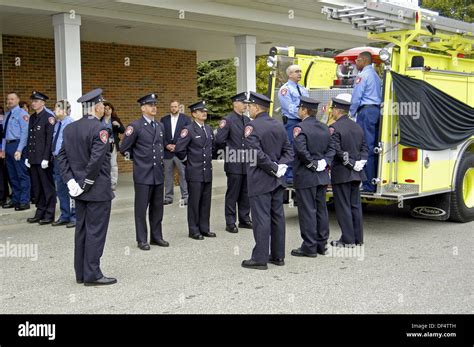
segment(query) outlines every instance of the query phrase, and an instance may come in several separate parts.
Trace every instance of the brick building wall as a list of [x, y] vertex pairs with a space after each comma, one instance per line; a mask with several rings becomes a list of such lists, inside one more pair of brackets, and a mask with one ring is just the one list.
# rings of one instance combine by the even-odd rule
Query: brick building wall
[[[161, 117], [168, 112], [169, 101], [176, 98], [186, 106], [197, 100], [196, 52], [192, 51], [115, 44], [110, 43], [81, 42], [82, 84], [84, 92], [101, 87], [104, 91], [104, 97], [114, 105], [118, 114], [125, 126], [130, 122], [140, 116], [140, 109], [135, 100], [148, 93], [156, 92], [159, 98], [158, 113]], [[50, 39], [3, 35], [3, 67], [4, 93], [0, 94], [3, 102], [7, 91], [14, 90], [18, 92], [23, 100], [27, 100], [32, 90], [36, 89], [43, 92], [52, 99], [47, 103], [47, 107], [53, 108], [56, 96], [54, 40]], [[125, 161], [119, 156], [119, 168], [121, 172], [131, 171], [131, 163]], [[15, 66], [15, 60], [18, 56], [21, 60], [19, 66]]]

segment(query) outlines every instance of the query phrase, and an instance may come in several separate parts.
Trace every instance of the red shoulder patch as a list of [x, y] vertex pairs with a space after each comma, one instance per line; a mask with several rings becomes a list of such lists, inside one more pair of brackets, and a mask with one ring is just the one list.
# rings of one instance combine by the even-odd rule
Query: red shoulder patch
[[23, 118], [24, 121], [27, 122], [29, 121], [29, 116], [28, 115], [24, 115]]
[[288, 90], [287, 88], [281, 88], [280, 90], [280, 94], [283, 96], [285, 96], [287, 94]]
[[180, 137], [183, 138], [185, 138], [188, 134], [188, 129], [182, 129], [181, 134], [180, 132]]
[[48, 121], [51, 125], [55, 125], [55, 118], [54, 117], [50, 117], [49, 116]]
[[244, 134], [245, 134], [245, 137], [248, 137], [253, 131], [253, 127], [251, 126], [246, 126]]
[[105, 144], [107, 143], [109, 135], [107, 130], [101, 130], [99, 134], [99, 136], [102, 142]]
[[362, 77], [358, 77], [357, 79], [356, 77], [355, 84], [359, 84], [362, 80]]
[[134, 130], [133, 126], [129, 125], [126, 129], [125, 134], [126, 136], [130, 136], [133, 132]]
[[332, 136], [333, 134], [335, 131], [336, 130], [332, 127], [329, 127], [329, 131]]
[[221, 129], [225, 127], [226, 125], [226, 120], [224, 119], [220, 121], [219, 124], [219, 128], [221, 128]]
[[301, 128], [299, 127], [294, 127], [293, 133], [293, 137], [297, 137], [301, 132]]

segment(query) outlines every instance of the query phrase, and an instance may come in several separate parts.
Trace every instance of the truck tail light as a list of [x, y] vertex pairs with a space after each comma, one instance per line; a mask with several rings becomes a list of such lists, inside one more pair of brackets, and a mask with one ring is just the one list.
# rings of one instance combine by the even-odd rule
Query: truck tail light
[[402, 151], [402, 157], [403, 161], [414, 162], [418, 161], [418, 149], [414, 148], [404, 148]]

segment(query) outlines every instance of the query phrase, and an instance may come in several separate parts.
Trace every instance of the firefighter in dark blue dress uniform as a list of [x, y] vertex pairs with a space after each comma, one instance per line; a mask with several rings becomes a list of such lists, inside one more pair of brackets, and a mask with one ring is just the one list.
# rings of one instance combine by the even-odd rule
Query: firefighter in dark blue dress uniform
[[301, 96], [298, 114], [302, 121], [293, 129], [295, 158], [293, 167], [294, 181], [294, 186], [298, 203], [298, 215], [301, 234], [303, 242], [300, 248], [292, 250], [291, 255], [299, 256], [315, 257], [319, 254], [325, 254], [327, 242], [329, 235], [329, 222], [326, 201], [327, 186], [330, 184], [329, 169], [335, 154], [330, 141], [331, 136], [327, 126], [316, 119], [316, 115], [319, 102], [310, 98]]
[[207, 118], [207, 112], [205, 101], [201, 101], [189, 106], [193, 120], [191, 124], [186, 126], [182, 129], [178, 140], [176, 144], [175, 151], [178, 158], [185, 161], [185, 175], [188, 186], [188, 217], [189, 237], [196, 240], [202, 240], [206, 237], [216, 237], [216, 234], [210, 231], [210, 216], [212, 189], [212, 160], [215, 155], [215, 142], [212, 128], [204, 123]]
[[26, 220], [30, 223], [49, 224], [54, 221], [56, 202], [56, 192], [53, 174], [52, 159], [52, 146], [55, 121], [55, 117], [48, 112], [45, 107], [45, 102], [50, 98], [41, 92], [33, 91], [30, 97], [32, 104], [31, 106], [35, 112], [31, 115], [29, 120], [28, 139], [27, 143], [25, 165], [30, 168], [31, 179], [36, 205], [36, 209], [35, 216]]
[[238, 208], [239, 228], [252, 229], [252, 224], [250, 220], [250, 210], [247, 187], [247, 168], [245, 156], [246, 150], [244, 132], [244, 128], [251, 121], [248, 117], [244, 115], [247, 106], [244, 102], [246, 98], [246, 93], [239, 93], [231, 98], [233, 105], [233, 111], [220, 121], [216, 136], [216, 143], [217, 147], [224, 150], [225, 156], [225, 161], [224, 168], [227, 178], [227, 188], [225, 198], [225, 208], [226, 230], [231, 233], [237, 233], [238, 229], [235, 224], [236, 222], [236, 204]]
[[363, 224], [360, 191], [361, 182], [366, 181], [366, 176], [363, 169], [367, 161], [368, 155], [368, 148], [364, 136], [364, 132], [360, 126], [349, 118], [347, 114], [351, 105], [349, 94], [341, 94], [333, 98], [332, 115], [336, 122], [330, 126], [331, 137], [331, 141], [336, 153], [331, 170], [331, 178], [336, 215], [342, 234], [341, 239], [332, 241], [331, 245], [337, 247], [351, 247], [363, 244]]
[[111, 174], [109, 133], [100, 121], [104, 114], [104, 107], [101, 89], [96, 89], [82, 96], [77, 102], [83, 103], [85, 116], [67, 126], [64, 130], [64, 139], [62, 147], [57, 158], [61, 171], [62, 180], [67, 183], [70, 195], [75, 201], [76, 213], [75, 250], [74, 263], [77, 283], [83, 283], [88, 286], [116, 284], [117, 279], [105, 277], [100, 268], [100, 259], [103, 253], [110, 216], [111, 208], [111, 201], [114, 197], [111, 186]]
[[283, 205], [284, 192], [285, 188], [283, 178], [289, 163], [293, 160], [293, 151], [283, 124], [269, 116], [268, 112], [271, 102], [270, 98], [250, 91], [247, 100], [249, 104], [249, 113], [254, 120], [246, 126], [244, 135], [249, 152], [249, 161], [247, 170], [248, 188], [253, 224], [253, 231], [256, 244], [253, 250], [251, 259], [242, 261], [242, 266], [246, 268], [266, 270], [268, 262], [279, 266], [284, 265], [285, 249], [285, 219]]
[[135, 216], [136, 238], [140, 250], [150, 250], [150, 246], [147, 241], [147, 234], [146, 213], [148, 208], [150, 227], [150, 244], [165, 247], [169, 246], [168, 242], [163, 240], [162, 227], [164, 195], [164, 128], [162, 123], [154, 119], [157, 113], [157, 94], [149, 94], [136, 101], [141, 105], [142, 118], [134, 121], [126, 128], [125, 135], [120, 146], [120, 152], [133, 161], [133, 175], [135, 194], [134, 212]]

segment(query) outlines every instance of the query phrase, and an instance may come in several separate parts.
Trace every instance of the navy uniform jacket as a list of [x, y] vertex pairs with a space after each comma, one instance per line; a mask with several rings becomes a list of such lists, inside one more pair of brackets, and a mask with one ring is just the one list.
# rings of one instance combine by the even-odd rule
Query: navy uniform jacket
[[52, 157], [52, 148], [53, 136], [55, 121], [55, 117], [44, 109], [38, 114], [35, 112], [30, 116], [28, 130], [28, 135], [26, 157], [30, 164], [40, 164], [44, 160], [50, 161]]
[[185, 177], [187, 181], [202, 182], [212, 182], [212, 160], [215, 155], [215, 142], [212, 127], [205, 125], [207, 136], [205, 135], [199, 125], [194, 121], [190, 124], [182, 129], [177, 142], [175, 150], [177, 157], [181, 160], [186, 159]]
[[128, 156], [133, 162], [133, 177], [134, 183], [146, 185], [159, 185], [164, 183], [164, 131], [163, 124], [156, 122], [156, 129], [143, 117], [130, 124], [126, 129], [125, 134], [120, 145], [120, 152], [124, 155]]
[[164, 159], [171, 159], [175, 156], [175, 152], [171, 152], [165, 148], [169, 144], [176, 144], [181, 132], [181, 130], [192, 122], [191, 118], [184, 114], [180, 112], [178, 119], [175, 130], [174, 137], [172, 137], [171, 115], [167, 115], [161, 118], [161, 122], [164, 126], [164, 136], [165, 142]]
[[263, 112], [258, 115], [256, 119], [246, 126], [245, 133], [246, 143], [250, 152], [249, 157], [250, 161], [248, 165], [247, 171], [248, 193], [249, 197], [271, 192], [281, 185], [284, 185], [282, 178], [277, 178], [276, 175], [278, 168], [278, 164], [289, 164], [293, 159], [293, 151], [288, 139], [287, 133], [282, 123], [270, 117], [267, 112]]
[[331, 179], [333, 184], [345, 183], [355, 181], [366, 181], [366, 176], [363, 169], [359, 172], [352, 170], [356, 161], [363, 160], [367, 160], [368, 156], [368, 148], [364, 136], [364, 132], [360, 126], [346, 116], [344, 116], [330, 126], [330, 131], [333, 132], [331, 139], [336, 153], [331, 170]]
[[329, 166], [324, 171], [316, 172], [317, 161], [325, 159], [328, 166], [332, 163], [335, 153], [335, 151], [330, 140], [331, 138], [330, 132], [328, 127], [314, 117], [310, 116], [298, 124], [294, 129], [294, 143], [295, 159], [293, 164], [294, 184], [294, 189], [301, 189], [315, 187], [319, 185], [326, 185], [330, 184], [330, 179], [328, 171]]
[[[242, 116], [233, 111], [220, 121], [216, 136], [216, 146], [220, 148], [223, 147], [227, 147], [227, 151], [231, 150], [235, 153], [228, 152], [229, 158], [236, 158], [235, 162], [231, 162], [225, 161], [224, 168], [225, 172], [231, 174], [238, 174], [245, 175], [247, 171], [246, 167], [244, 150], [246, 150], [244, 131], [245, 126], [251, 121], [247, 116]], [[240, 149], [240, 153], [236, 151]]]
[[85, 192], [73, 199], [84, 201], [111, 201], [114, 197], [111, 185], [111, 165], [110, 161], [111, 157], [108, 131], [105, 127], [96, 117], [90, 116], [84, 116], [84, 117], [68, 125], [64, 130], [64, 140], [60, 151], [57, 158], [60, 167], [61, 175], [63, 182], [67, 183], [70, 179], [75, 179]]

